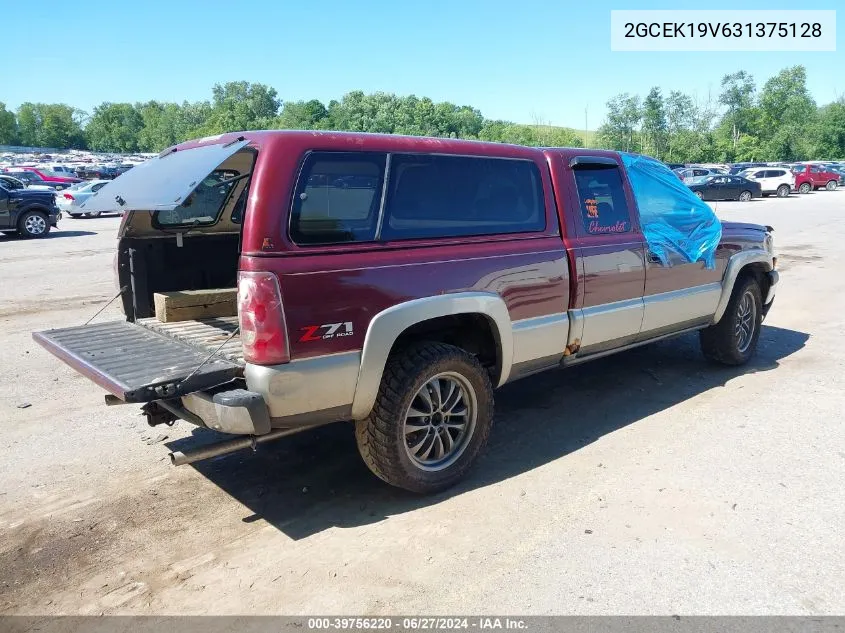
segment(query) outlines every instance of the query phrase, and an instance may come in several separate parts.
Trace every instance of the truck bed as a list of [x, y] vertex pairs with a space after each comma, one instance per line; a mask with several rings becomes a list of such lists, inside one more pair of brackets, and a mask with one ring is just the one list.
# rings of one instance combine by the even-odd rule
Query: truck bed
[[238, 316], [232, 316], [164, 323], [155, 318], [138, 319], [136, 323], [144, 327], [174, 339], [204, 350], [210, 353], [220, 348], [216, 355], [244, 366], [243, 351], [239, 333], [226, 342], [238, 326]]

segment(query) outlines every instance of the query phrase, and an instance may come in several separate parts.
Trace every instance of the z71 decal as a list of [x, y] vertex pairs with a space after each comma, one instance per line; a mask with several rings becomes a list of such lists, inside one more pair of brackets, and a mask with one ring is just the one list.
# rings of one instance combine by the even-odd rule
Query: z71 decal
[[339, 337], [350, 336], [353, 334], [353, 326], [352, 322], [342, 322], [340, 323], [333, 323], [314, 326], [308, 326], [301, 328], [304, 333], [299, 340], [301, 342], [307, 342], [325, 340]]

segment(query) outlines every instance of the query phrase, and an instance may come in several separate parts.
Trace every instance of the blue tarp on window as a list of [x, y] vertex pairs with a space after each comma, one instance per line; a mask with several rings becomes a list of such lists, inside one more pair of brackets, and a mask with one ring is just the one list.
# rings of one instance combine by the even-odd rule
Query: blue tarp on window
[[635, 154], [621, 153], [622, 159], [627, 171], [639, 211], [641, 227], [650, 250], [666, 265], [670, 265], [670, 252], [678, 253], [689, 262], [703, 261], [708, 269], [715, 266], [715, 252], [721, 238], [721, 223], [709, 205], [701, 200], [664, 164], [651, 158]]

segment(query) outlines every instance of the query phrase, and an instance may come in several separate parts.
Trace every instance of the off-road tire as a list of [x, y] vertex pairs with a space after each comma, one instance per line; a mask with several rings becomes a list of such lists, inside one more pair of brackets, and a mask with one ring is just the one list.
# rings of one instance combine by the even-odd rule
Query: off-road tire
[[777, 196], [783, 198], [788, 197], [792, 189], [787, 185], [780, 185], [777, 190]]
[[[708, 360], [722, 364], [734, 366], [745, 364], [754, 355], [758, 342], [763, 316], [763, 307], [761, 290], [759, 285], [754, 277], [746, 275], [738, 278], [724, 314], [719, 322], [700, 331], [700, 343], [703, 354]], [[747, 292], [753, 298], [755, 313], [752, 337], [750, 343], [745, 350], [739, 350], [739, 338], [737, 331], [740, 302]]]
[[825, 187], [828, 191], [832, 191], [836, 189], [838, 185], [838, 181], [834, 180], [832, 180], [827, 183]]
[[[50, 222], [48, 216], [43, 212], [36, 210], [26, 211], [19, 219], [18, 224], [19, 234], [23, 237], [28, 239], [45, 237], [49, 232], [51, 228]], [[43, 219], [43, 229], [39, 232], [34, 232], [30, 227], [32, 221], [37, 218]], [[39, 221], [39, 226], [42, 224]]]
[[803, 194], [806, 194], [811, 192], [813, 188], [811, 184], [804, 182], [806, 183], [803, 183], [799, 186], [798, 191]]
[[[448, 488], [460, 480], [472, 466], [486, 445], [492, 426], [494, 411], [493, 389], [488, 372], [473, 355], [455, 346], [437, 342], [419, 343], [391, 355], [386, 365], [373, 410], [367, 418], [356, 422], [355, 432], [359, 452], [371, 471], [388, 484], [417, 493], [432, 493]], [[470, 384], [475, 393], [477, 410], [475, 426], [462, 452], [455, 462], [441, 470], [428, 471], [415, 464], [408, 453], [404, 428], [406, 413], [419, 389], [434, 376], [444, 372], [452, 372], [460, 375]]]

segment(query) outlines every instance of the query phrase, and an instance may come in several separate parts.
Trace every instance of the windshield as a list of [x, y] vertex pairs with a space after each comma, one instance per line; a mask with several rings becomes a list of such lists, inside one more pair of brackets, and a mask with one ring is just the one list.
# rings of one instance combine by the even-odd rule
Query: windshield
[[171, 210], [155, 212], [154, 222], [161, 226], [200, 225], [206, 225], [215, 223], [235, 183], [230, 180], [241, 174], [232, 170], [216, 170], [206, 177], [183, 204]]

